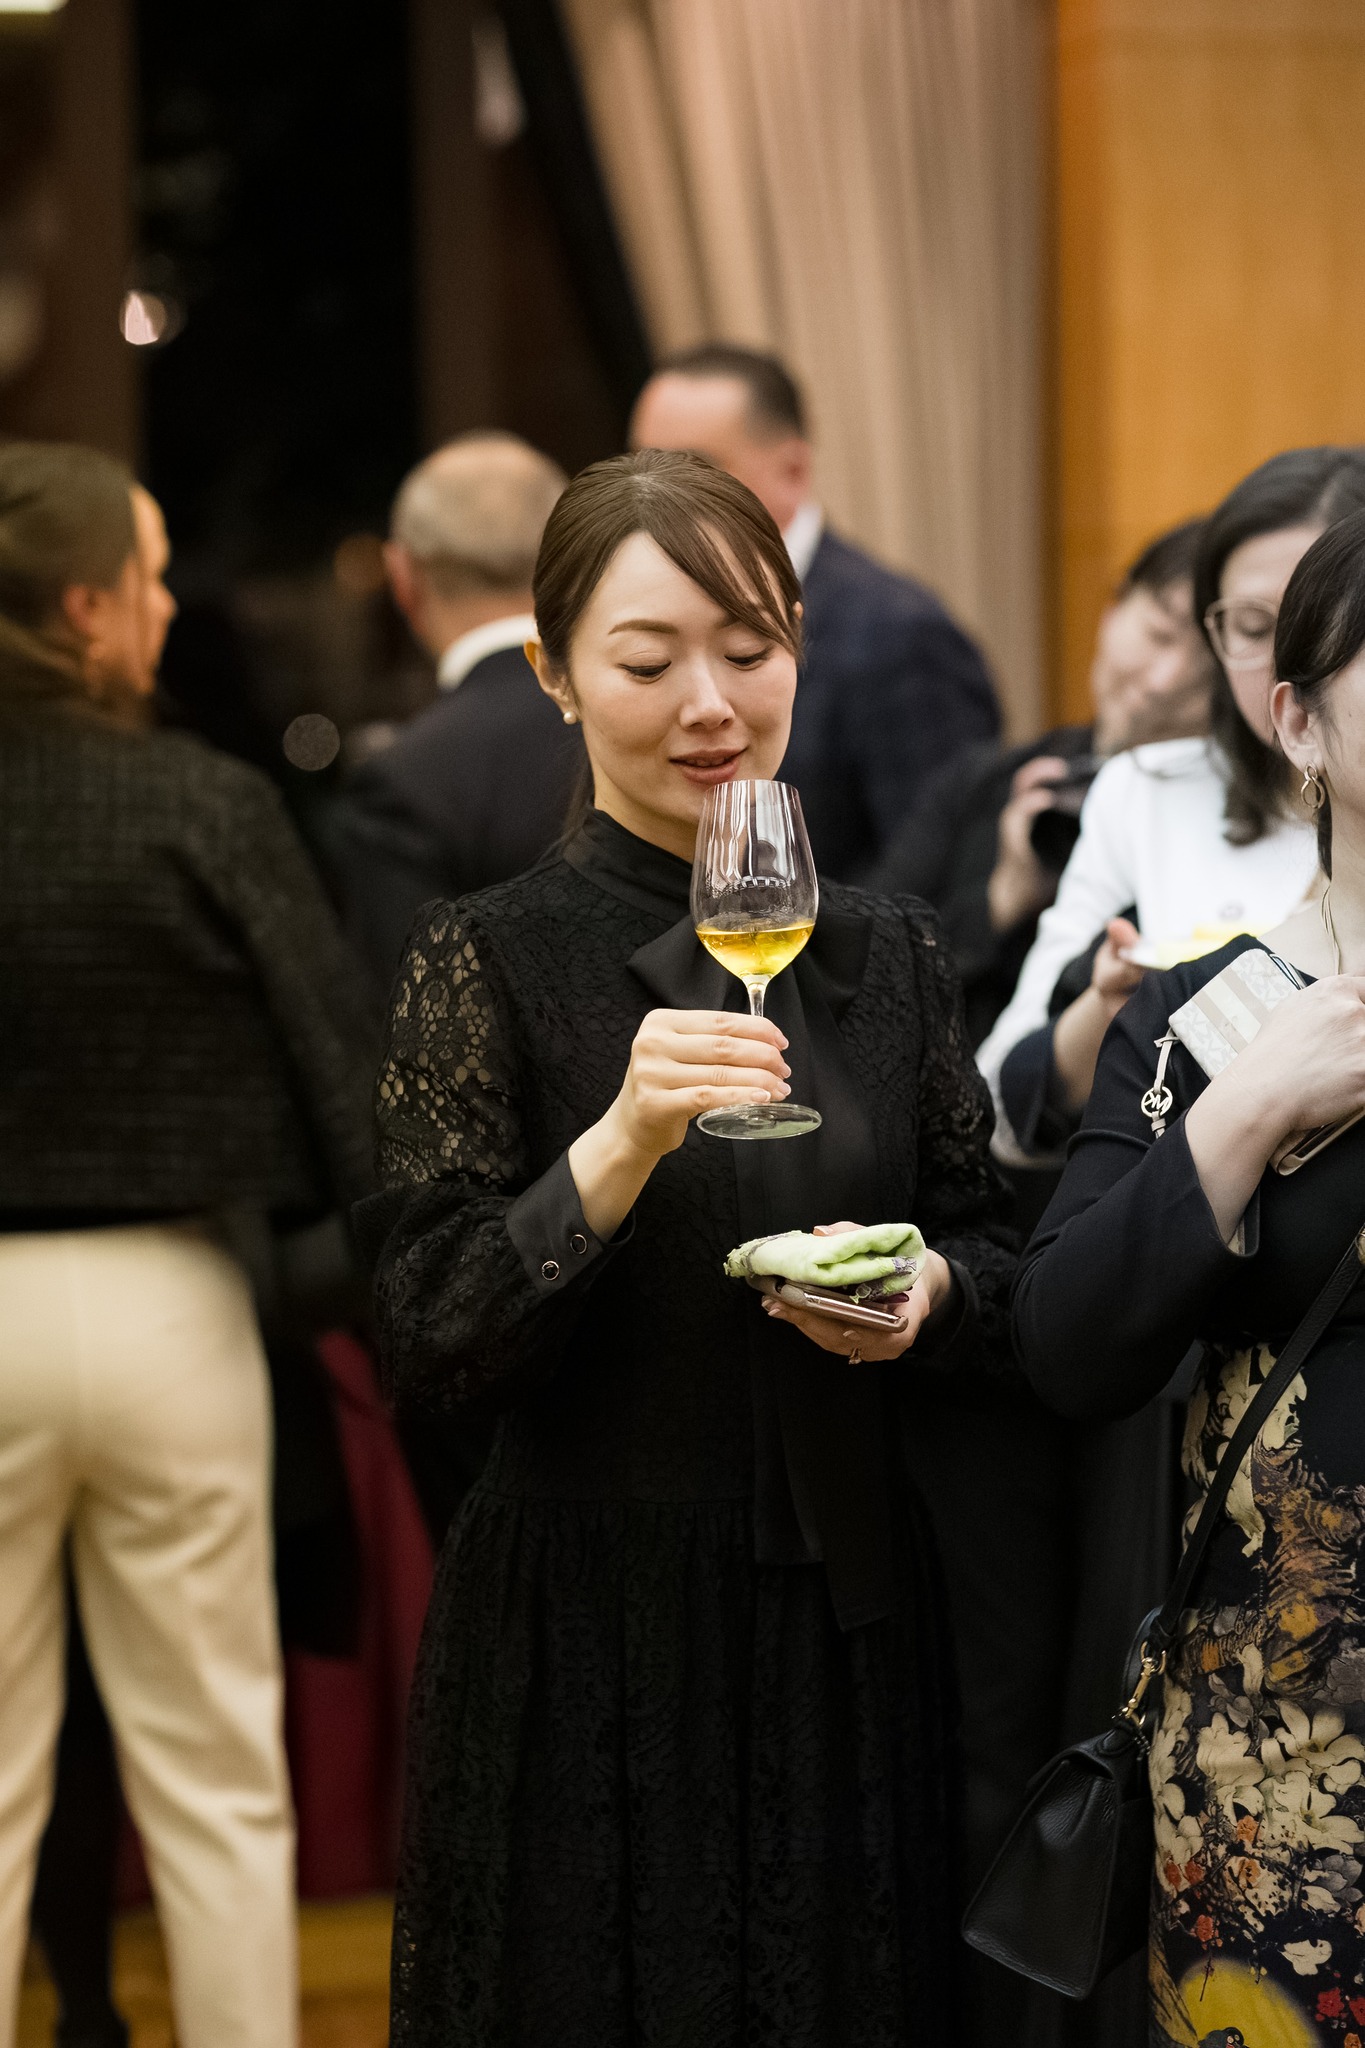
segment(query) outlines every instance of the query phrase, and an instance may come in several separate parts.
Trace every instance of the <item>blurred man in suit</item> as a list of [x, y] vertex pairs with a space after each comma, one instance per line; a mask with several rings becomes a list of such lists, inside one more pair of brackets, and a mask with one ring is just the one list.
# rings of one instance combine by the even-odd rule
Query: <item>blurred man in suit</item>
[[537, 860], [559, 835], [584, 761], [581, 739], [542, 692], [522, 649], [535, 632], [530, 584], [543, 527], [567, 479], [553, 462], [513, 435], [482, 433], [463, 436], [439, 449], [409, 474], [395, 498], [385, 559], [392, 593], [415, 636], [436, 662], [440, 697], [382, 752], [363, 763], [338, 800], [328, 831], [333, 869], [351, 936], [370, 965], [379, 994], [387, 996], [414, 911], [432, 897], [453, 898], [512, 876]]
[[707, 456], [755, 491], [781, 529], [804, 590], [806, 651], [782, 776], [798, 786], [820, 871], [836, 879], [857, 882], [872, 868], [928, 777], [965, 747], [995, 738], [1001, 722], [991, 677], [979, 649], [928, 589], [885, 567], [828, 528], [812, 488], [813, 455], [802, 397], [787, 369], [773, 356], [726, 344], [708, 344], [665, 358], [638, 397], [631, 425], [632, 446], [693, 450]]

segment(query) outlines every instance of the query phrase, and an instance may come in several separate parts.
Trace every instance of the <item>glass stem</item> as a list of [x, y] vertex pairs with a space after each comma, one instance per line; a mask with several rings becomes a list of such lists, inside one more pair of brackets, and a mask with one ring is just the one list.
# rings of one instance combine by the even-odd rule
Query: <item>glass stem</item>
[[750, 1016], [760, 1018], [764, 1017], [764, 999], [767, 982], [769, 977], [745, 977], [745, 985], [748, 995]]

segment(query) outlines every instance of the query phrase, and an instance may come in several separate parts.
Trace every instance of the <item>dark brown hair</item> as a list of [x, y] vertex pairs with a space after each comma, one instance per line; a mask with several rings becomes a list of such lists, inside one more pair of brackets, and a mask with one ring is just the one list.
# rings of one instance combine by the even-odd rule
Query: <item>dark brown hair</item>
[[[1330, 726], [1331, 708], [1327, 695], [1330, 684], [1365, 647], [1365, 510], [1358, 510], [1336, 522], [1308, 549], [1292, 575], [1279, 611], [1275, 640], [1276, 678], [1292, 685], [1297, 702]], [[1326, 792], [1316, 818], [1320, 861], [1325, 873], [1331, 877], [1331, 801]]]
[[1196, 556], [1205, 523], [1202, 517], [1186, 521], [1161, 533], [1149, 542], [1125, 570], [1115, 592], [1116, 600], [1121, 600], [1136, 590], [1143, 590], [1159, 600], [1176, 584], [1193, 578]]
[[703, 457], [691, 453], [645, 450], [593, 464], [574, 478], [549, 515], [533, 577], [534, 607], [541, 644], [554, 668], [567, 674], [572, 634], [617, 549], [633, 534], [643, 532], [732, 619], [800, 657], [800, 586], [778, 527], [760, 501], [741, 483]]
[[[1267, 460], [1238, 484], [1207, 519], [1195, 565], [1194, 610], [1202, 631], [1207, 609], [1220, 597], [1222, 571], [1235, 548], [1261, 535], [1304, 524], [1329, 525], [1365, 504], [1365, 450], [1328, 445], [1287, 451]], [[1293, 777], [1279, 749], [1265, 744], [1240, 715], [1217, 650], [1208, 642], [1216, 662], [1211, 731], [1230, 773], [1225, 805], [1226, 837], [1234, 845], [1251, 844], [1263, 838], [1281, 818], [1292, 814]]]
[[131, 495], [134, 478], [124, 465], [100, 451], [74, 444], [13, 442], [0, 446], [0, 707], [55, 699], [90, 701], [91, 693], [83, 676], [79, 641], [60, 611], [62, 592], [74, 585], [114, 589], [136, 544]]
[[653, 375], [676, 374], [695, 378], [728, 377], [743, 383], [748, 397], [750, 430], [762, 438], [796, 435], [808, 438], [806, 409], [800, 388], [783, 362], [772, 354], [731, 343], [709, 342], [674, 352], [657, 363]]

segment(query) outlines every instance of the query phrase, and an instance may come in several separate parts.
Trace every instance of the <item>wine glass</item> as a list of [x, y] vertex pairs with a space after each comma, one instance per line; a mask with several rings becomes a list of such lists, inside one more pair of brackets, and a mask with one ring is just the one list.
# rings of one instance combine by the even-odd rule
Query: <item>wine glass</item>
[[[818, 884], [798, 794], [792, 786], [776, 781], [738, 780], [713, 787], [707, 796], [699, 825], [691, 888], [691, 907], [697, 934], [706, 949], [746, 986], [751, 1016], [762, 1017], [767, 982], [797, 957], [813, 931], [818, 908]], [[822, 1121], [818, 1111], [794, 1103], [777, 1101], [708, 1110], [696, 1120], [707, 1134], [734, 1140], [792, 1137], [816, 1130]]]

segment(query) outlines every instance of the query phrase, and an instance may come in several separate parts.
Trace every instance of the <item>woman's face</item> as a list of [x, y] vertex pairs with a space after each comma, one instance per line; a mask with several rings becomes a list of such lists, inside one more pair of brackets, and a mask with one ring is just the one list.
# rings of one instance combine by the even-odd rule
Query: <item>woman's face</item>
[[1235, 617], [1239, 641], [1246, 651], [1240, 659], [1224, 662], [1229, 684], [1239, 711], [1255, 733], [1268, 744], [1275, 742], [1269, 702], [1274, 682], [1274, 636], [1279, 607], [1289, 581], [1300, 560], [1323, 530], [1320, 524], [1298, 524], [1255, 536], [1235, 548], [1224, 561], [1219, 590], [1225, 612]]
[[155, 692], [158, 666], [169, 626], [177, 611], [176, 601], [163, 580], [171, 557], [163, 518], [156, 500], [140, 486], [134, 486], [131, 496], [136, 550], [126, 561], [115, 584], [108, 589], [76, 585], [63, 594], [63, 611], [83, 642], [83, 660], [88, 681], [95, 686], [117, 684], [139, 697], [149, 697]]
[[1106, 756], [1143, 743], [1198, 735], [1207, 732], [1212, 671], [1207, 645], [1193, 622], [1191, 578], [1182, 576], [1159, 593], [1138, 586], [1110, 605], [1101, 621], [1090, 677], [1095, 708], [1095, 751]]
[[556, 673], [537, 644], [529, 649], [546, 692], [580, 719], [593, 772], [595, 805], [639, 836], [691, 859], [702, 805], [710, 787], [736, 779], [774, 777], [786, 750], [797, 675], [795, 658], [785, 647], [734, 621], [648, 537], [638, 532], [624, 541], [611, 560], [574, 630], [567, 678]]

